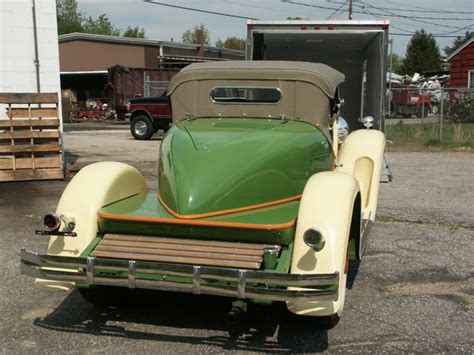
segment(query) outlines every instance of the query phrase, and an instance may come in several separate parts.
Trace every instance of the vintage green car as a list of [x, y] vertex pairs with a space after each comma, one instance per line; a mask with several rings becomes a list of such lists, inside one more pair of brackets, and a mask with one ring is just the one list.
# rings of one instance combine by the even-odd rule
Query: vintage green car
[[341, 101], [338, 95], [338, 86], [345, 76], [325, 64], [276, 61], [232, 61], [189, 65], [171, 80], [167, 93], [171, 99], [174, 123], [161, 144], [158, 169], [159, 191], [149, 192], [141, 174], [131, 166], [115, 162], [96, 163], [83, 168], [70, 182], [61, 197], [56, 213], [48, 213], [44, 219], [45, 229], [36, 232], [50, 236], [47, 255], [21, 250], [21, 268], [23, 273], [35, 277], [37, 287], [67, 290], [75, 288], [89, 301], [98, 302], [114, 295], [108, 291], [121, 287], [184, 292], [234, 297], [234, 311], [243, 308], [244, 300], [285, 302], [290, 312], [335, 323], [343, 310], [349, 259], [361, 259], [370, 227], [375, 217], [385, 140], [383, 133], [374, 129], [360, 129], [338, 138], [337, 121]]

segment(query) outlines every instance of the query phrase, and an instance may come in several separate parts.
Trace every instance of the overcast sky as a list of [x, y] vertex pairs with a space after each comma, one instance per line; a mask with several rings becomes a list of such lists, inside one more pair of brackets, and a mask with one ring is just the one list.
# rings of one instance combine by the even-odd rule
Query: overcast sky
[[[79, 10], [93, 17], [105, 13], [117, 27], [136, 26], [143, 27], [148, 39], [181, 41], [181, 36], [184, 31], [202, 23], [210, 30], [212, 45], [218, 40], [233, 36], [246, 38], [246, 20], [191, 11], [146, 3], [141, 0], [78, 0]], [[433, 34], [457, 35], [464, 34], [466, 30], [474, 31], [474, 0], [354, 0], [354, 10], [353, 19], [390, 19], [391, 25], [390, 30], [394, 45], [394, 52], [403, 56], [410, 36], [397, 36], [396, 33], [411, 33], [422, 28]], [[302, 18], [323, 20], [334, 13], [340, 7], [342, 12], [337, 13], [332, 19], [347, 19], [347, 1], [343, 0], [179, 0], [157, 0], [158, 2], [265, 20], [274, 20], [285, 19], [289, 16], [297, 16]], [[440, 49], [452, 43], [453, 38], [437, 37], [437, 41]], [[318, 6], [332, 8], [330, 9], [318, 8]]]

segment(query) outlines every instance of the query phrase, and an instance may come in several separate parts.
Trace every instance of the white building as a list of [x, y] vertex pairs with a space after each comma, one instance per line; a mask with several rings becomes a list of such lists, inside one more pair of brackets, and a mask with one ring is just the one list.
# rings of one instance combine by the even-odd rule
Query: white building
[[[60, 93], [59, 59], [56, 10], [55, 0], [0, 0], [0, 92], [20, 93], [31, 92], [55, 92]], [[0, 107], [0, 119], [5, 117], [4, 107]], [[34, 12], [36, 19], [36, 27], [34, 17]]]

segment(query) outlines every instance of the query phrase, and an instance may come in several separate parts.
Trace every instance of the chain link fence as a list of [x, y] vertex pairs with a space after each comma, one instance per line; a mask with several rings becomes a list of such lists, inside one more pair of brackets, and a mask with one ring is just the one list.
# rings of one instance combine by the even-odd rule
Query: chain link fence
[[386, 131], [389, 138], [396, 130], [403, 131], [400, 127], [411, 125], [411, 129], [405, 128], [406, 133], [410, 132], [414, 134], [413, 139], [419, 139], [425, 142], [452, 143], [466, 144], [472, 147], [474, 139], [474, 89], [462, 88], [422, 88], [406, 87], [392, 87], [388, 92], [388, 101], [386, 117]]
[[165, 93], [169, 84], [169, 81], [157, 81], [145, 80], [144, 83], [144, 95], [145, 97], [154, 96], [160, 96]]

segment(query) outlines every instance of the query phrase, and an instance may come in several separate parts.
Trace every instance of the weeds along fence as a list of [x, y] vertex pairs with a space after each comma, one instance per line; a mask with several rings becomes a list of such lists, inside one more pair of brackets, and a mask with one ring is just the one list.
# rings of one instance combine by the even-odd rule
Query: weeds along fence
[[399, 143], [406, 145], [412, 144], [417, 145], [444, 145], [474, 148], [474, 88], [438, 88], [392, 87], [387, 96], [389, 102], [386, 114], [386, 132], [389, 140], [395, 140]]

